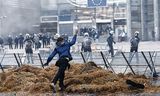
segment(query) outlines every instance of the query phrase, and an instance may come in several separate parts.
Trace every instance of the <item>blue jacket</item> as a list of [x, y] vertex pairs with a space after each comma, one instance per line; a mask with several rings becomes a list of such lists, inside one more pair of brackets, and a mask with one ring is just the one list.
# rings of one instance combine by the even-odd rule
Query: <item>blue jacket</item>
[[56, 47], [49, 57], [48, 56], [47, 63], [48, 63], [52, 60], [54, 56], [58, 53], [59, 57], [59, 59], [62, 57], [68, 57], [71, 61], [72, 59], [72, 57], [70, 51], [70, 47], [76, 43], [76, 41], [77, 35], [74, 35], [71, 42], [65, 42], [65, 43], [61, 45]]

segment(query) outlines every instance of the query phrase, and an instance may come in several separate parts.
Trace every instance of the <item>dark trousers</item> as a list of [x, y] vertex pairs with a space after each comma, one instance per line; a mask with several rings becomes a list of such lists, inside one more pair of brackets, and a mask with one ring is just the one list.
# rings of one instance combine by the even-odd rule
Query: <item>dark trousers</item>
[[47, 45], [50, 45], [50, 41], [47, 41]]
[[111, 56], [114, 57], [114, 52], [113, 45], [111, 46], [109, 46], [109, 55], [111, 52]]
[[69, 62], [67, 59], [63, 58], [61, 59], [60, 59], [56, 62], [56, 66], [60, 67], [59, 68], [58, 71], [55, 76], [52, 82], [56, 85], [56, 84], [59, 79], [59, 84], [60, 88], [64, 88], [64, 84], [63, 80], [64, 82], [65, 72], [66, 69], [69, 65], [68, 61]]
[[138, 52], [138, 47], [131, 47], [130, 52]]
[[18, 49], [18, 43], [15, 43], [15, 49]]
[[12, 44], [9, 44], [9, 49], [13, 49]]
[[43, 41], [43, 49], [47, 44], [47, 42], [45, 41]]
[[20, 43], [20, 49], [23, 49], [23, 43]]

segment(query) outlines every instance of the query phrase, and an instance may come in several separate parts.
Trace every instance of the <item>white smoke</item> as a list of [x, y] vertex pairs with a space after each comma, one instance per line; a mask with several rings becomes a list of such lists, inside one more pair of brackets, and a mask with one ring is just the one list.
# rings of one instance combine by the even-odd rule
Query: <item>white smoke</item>
[[1, 33], [0, 33], [1, 35], [6, 37], [7, 36], [10, 34], [11, 35], [19, 35], [19, 33], [25, 33], [33, 31], [33, 25], [39, 24], [40, 20], [39, 21], [40, 15], [40, 0], [1, 0], [1, 9], [0, 9], [2, 13], [1, 15], [5, 16], [7, 17], [3, 19], [1, 23], [2, 23], [1, 25], [2, 29], [1, 27]]

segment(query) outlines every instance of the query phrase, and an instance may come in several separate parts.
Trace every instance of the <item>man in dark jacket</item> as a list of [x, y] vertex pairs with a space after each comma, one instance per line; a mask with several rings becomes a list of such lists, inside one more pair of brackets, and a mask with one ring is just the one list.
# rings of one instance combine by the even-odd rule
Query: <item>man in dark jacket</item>
[[111, 53], [111, 57], [114, 57], [114, 53], [113, 42], [115, 44], [116, 43], [113, 38], [113, 32], [112, 31], [108, 34], [110, 35], [107, 39], [108, 44], [109, 48], [109, 53]]
[[18, 49], [18, 42], [19, 40], [17, 35], [14, 40], [15, 45], [15, 49]]
[[20, 34], [19, 39], [20, 49], [23, 49], [24, 38], [22, 34]]
[[56, 66], [60, 67], [59, 68], [58, 72], [57, 73], [52, 82], [52, 86], [55, 87], [56, 84], [59, 79], [59, 85], [62, 91], [65, 89], [64, 82], [63, 84], [65, 73], [66, 68], [70, 66], [69, 61], [73, 59], [72, 58], [70, 51], [70, 47], [76, 43], [76, 41], [78, 30], [76, 30], [75, 35], [73, 37], [71, 42], [65, 42], [64, 38], [60, 37], [58, 38], [56, 43], [56, 47], [49, 57], [48, 56], [47, 62], [43, 65], [46, 66], [47, 66], [54, 56], [58, 53], [59, 57], [58, 61], [56, 62]]
[[47, 38], [46, 34], [43, 34], [42, 40], [43, 44], [43, 48], [46, 47], [47, 43]]
[[1, 36], [0, 38], [0, 44], [1, 48], [3, 48], [3, 44], [4, 42]]
[[4, 52], [3, 48], [3, 44], [4, 42], [1, 36], [0, 37], [0, 52]]
[[12, 37], [11, 36], [10, 34], [8, 37], [8, 41], [7, 39], [9, 45], [9, 49], [13, 49], [12, 45], [13, 41]]
[[47, 35], [47, 39], [46, 39], [47, 41], [47, 45], [50, 45], [50, 41], [51, 37], [50, 35]]

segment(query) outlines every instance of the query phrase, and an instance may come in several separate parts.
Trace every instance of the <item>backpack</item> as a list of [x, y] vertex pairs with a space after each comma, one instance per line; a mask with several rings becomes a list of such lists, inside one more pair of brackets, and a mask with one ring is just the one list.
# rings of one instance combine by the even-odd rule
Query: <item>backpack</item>
[[131, 47], [138, 47], [139, 40], [137, 39], [139, 38], [132, 38], [131, 41]]

